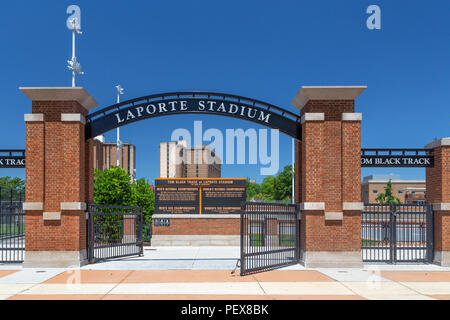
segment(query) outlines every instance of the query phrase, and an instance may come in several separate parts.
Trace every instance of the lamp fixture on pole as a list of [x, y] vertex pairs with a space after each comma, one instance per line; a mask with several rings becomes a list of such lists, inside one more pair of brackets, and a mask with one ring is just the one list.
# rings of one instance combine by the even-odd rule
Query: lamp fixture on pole
[[72, 31], [72, 59], [67, 61], [69, 70], [73, 71], [72, 72], [72, 87], [76, 87], [75, 80], [76, 74], [81, 75], [85, 74], [81, 70], [81, 64], [77, 60], [75, 52], [75, 38], [76, 34], [82, 35], [81, 28], [81, 11], [79, 7], [75, 5], [72, 5], [67, 8], [67, 14], [72, 14], [68, 18], [66, 24], [68, 29]]
[[[120, 149], [123, 149], [123, 144], [120, 140], [120, 128], [117, 128], [117, 167], [120, 167]], [[118, 85], [116, 86], [117, 94], [117, 104], [121, 103], [120, 102], [120, 95], [123, 95], [124, 93], [124, 89], [120, 86], [122, 85]]]

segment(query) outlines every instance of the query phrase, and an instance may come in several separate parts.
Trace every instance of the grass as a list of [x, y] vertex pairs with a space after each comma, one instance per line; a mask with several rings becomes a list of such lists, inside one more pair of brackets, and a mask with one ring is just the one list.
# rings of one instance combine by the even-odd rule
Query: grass
[[0, 227], [0, 237], [12, 236], [22, 234], [24, 234], [24, 227], [23, 225], [7, 224], [1, 224]]
[[250, 240], [250, 246], [263, 246], [264, 244], [264, 236], [261, 234], [249, 234]]

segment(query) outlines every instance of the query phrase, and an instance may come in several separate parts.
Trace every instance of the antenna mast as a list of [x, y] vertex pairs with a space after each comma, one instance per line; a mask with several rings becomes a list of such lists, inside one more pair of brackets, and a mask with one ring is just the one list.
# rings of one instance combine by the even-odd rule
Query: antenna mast
[[77, 61], [75, 48], [76, 48], [75, 44], [75, 40], [76, 34], [80, 35], [83, 33], [80, 31], [81, 27], [81, 11], [79, 7], [75, 5], [72, 5], [67, 8], [67, 14], [72, 14], [67, 20], [67, 26], [72, 32], [72, 59], [67, 61], [68, 65], [68, 69], [72, 71], [72, 87], [76, 87], [76, 75], [82, 75], [85, 73], [81, 71], [81, 64]]

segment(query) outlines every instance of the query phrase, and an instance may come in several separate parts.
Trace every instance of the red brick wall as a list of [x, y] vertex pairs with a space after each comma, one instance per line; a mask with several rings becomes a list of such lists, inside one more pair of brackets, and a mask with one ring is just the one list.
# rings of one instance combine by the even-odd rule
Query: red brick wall
[[300, 234], [301, 240], [301, 247], [303, 251], [328, 251], [332, 252], [341, 251], [361, 251], [361, 212], [346, 212], [344, 215], [343, 221], [325, 221], [324, 213], [317, 211], [302, 211], [301, 230]]
[[296, 141], [295, 146], [295, 177], [294, 181], [295, 185], [295, 191], [294, 189], [295, 195], [295, 200], [296, 204], [301, 202], [302, 194], [302, 142]]
[[170, 227], [158, 226], [153, 226], [152, 231], [154, 235], [240, 235], [240, 219], [226, 219], [204, 218], [186, 219], [178, 218], [176, 219], [170, 219]]
[[433, 152], [434, 156], [434, 168], [426, 168], [426, 198], [428, 203], [446, 203], [450, 202], [450, 147], [448, 146], [441, 147], [435, 148]]
[[87, 203], [94, 203], [94, 164], [95, 150], [94, 145], [95, 143], [93, 138], [85, 143], [85, 198]]
[[325, 204], [326, 211], [331, 212], [337, 212], [342, 211], [342, 160], [341, 121], [325, 121], [324, 126], [324, 145], [322, 158], [323, 174], [322, 180], [323, 188], [323, 197]]
[[[86, 202], [85, 178], [85, 146], [84, 125], [79, 122], [61, 122], [61, 113], [80, 113], [85, 116], [89, 113], [76, 101], [33, 101], [32, 106], [33, 113], [44, 113], [44, 122], [32, 122], [26, 124], [26, 152], [27, 156], [26, 169], [26, 202], [44, 202], [44, 212], [61, 212], [61, 202]], [[78, 251], [86, 248], [86, 224], [85, 213], [81, 211], [70, 211], [61, 213], [61, 220], [53, 221], [43, 221], [43, 211], [26, 211], [26, 240], [25, 247], [26, 251]]]
[[37, 212], [27, 211], [25, 219], [25, 251], [78, 251], [86, 249], [86, 221], [84, 212], [70, 212], [62, 213], [61, 220], [59, 221], [43, 221], [42, 212]]
[[28, 202], [44, 202], [44, 159], [42, 155], [44, 154], [44, 144], [41, 142], [44, 141], [44, 122], [28, 122], [26, 125], [26, 169], [25, 178], [26, 182], [25, 201]]
[[361, 202], [361, 124], [359, 121], [343, 121], [342, 124], [342, 202]]
[[306, 113], [325, 113], [325, 121], [341, 121], [341, 117], [342, 113], [353, 113], [355, 109], [355, 104], [353, 100], [310, 100], [304, 107], [301, 112], [302, 116]]
[[[434, 158], [434, 168], [426, 168], [426, 198], [427, 202], [432, 204], [445, 203], [450, 203], [450, 146], [441, 146], [433, 150]], [[434, 247], [436, 251], [450, 251], [450, 211], [434, 211]]]
[[[302, 126], [302, 142], [296, 145], [296, 157], [301, 159], [301, 173], [296, 176], [296, 183], [302, 185], [297, 190], [301, 202], [325, 202], [325, 212], [343, 212], [342, 202], [361, 202], [361, 180], [360, 157], [361, 144], [360, 131], [360, 121], [342, 121], [342, 113], [354, 113], [354, 100], [323, 101], [315, 100], [308, 102], [302, 110], [302, 116], [306, 113], [325, 113], [325, 121], [306, 121]], [[303, 211], [301, 225], [301, 245], [303, 251], [361, 251], [361, 211], [345, 211], [343, 221], [326, 221], [324, 211]]]
[[312, 122], [305, 122], [302, 126], [302, 139], [301, 148], [302, 162], [301, 179], [302, 183], [301, 192], [301, 202], [323, 202], [324, 200], [322, 196], [324, 191], [323, 186], [323, 166], [324, 132], [324, 126], [323, 122], [314, 121]]

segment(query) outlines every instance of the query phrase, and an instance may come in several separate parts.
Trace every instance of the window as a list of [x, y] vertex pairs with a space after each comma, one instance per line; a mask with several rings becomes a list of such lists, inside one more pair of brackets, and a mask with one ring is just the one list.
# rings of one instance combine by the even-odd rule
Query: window
[[403, 191], [400, 190], [399, 189], [398, 194], [403, 194]]
[[378, 190], [373, 190], [373, 194], [377, 194], [378, 192]]

